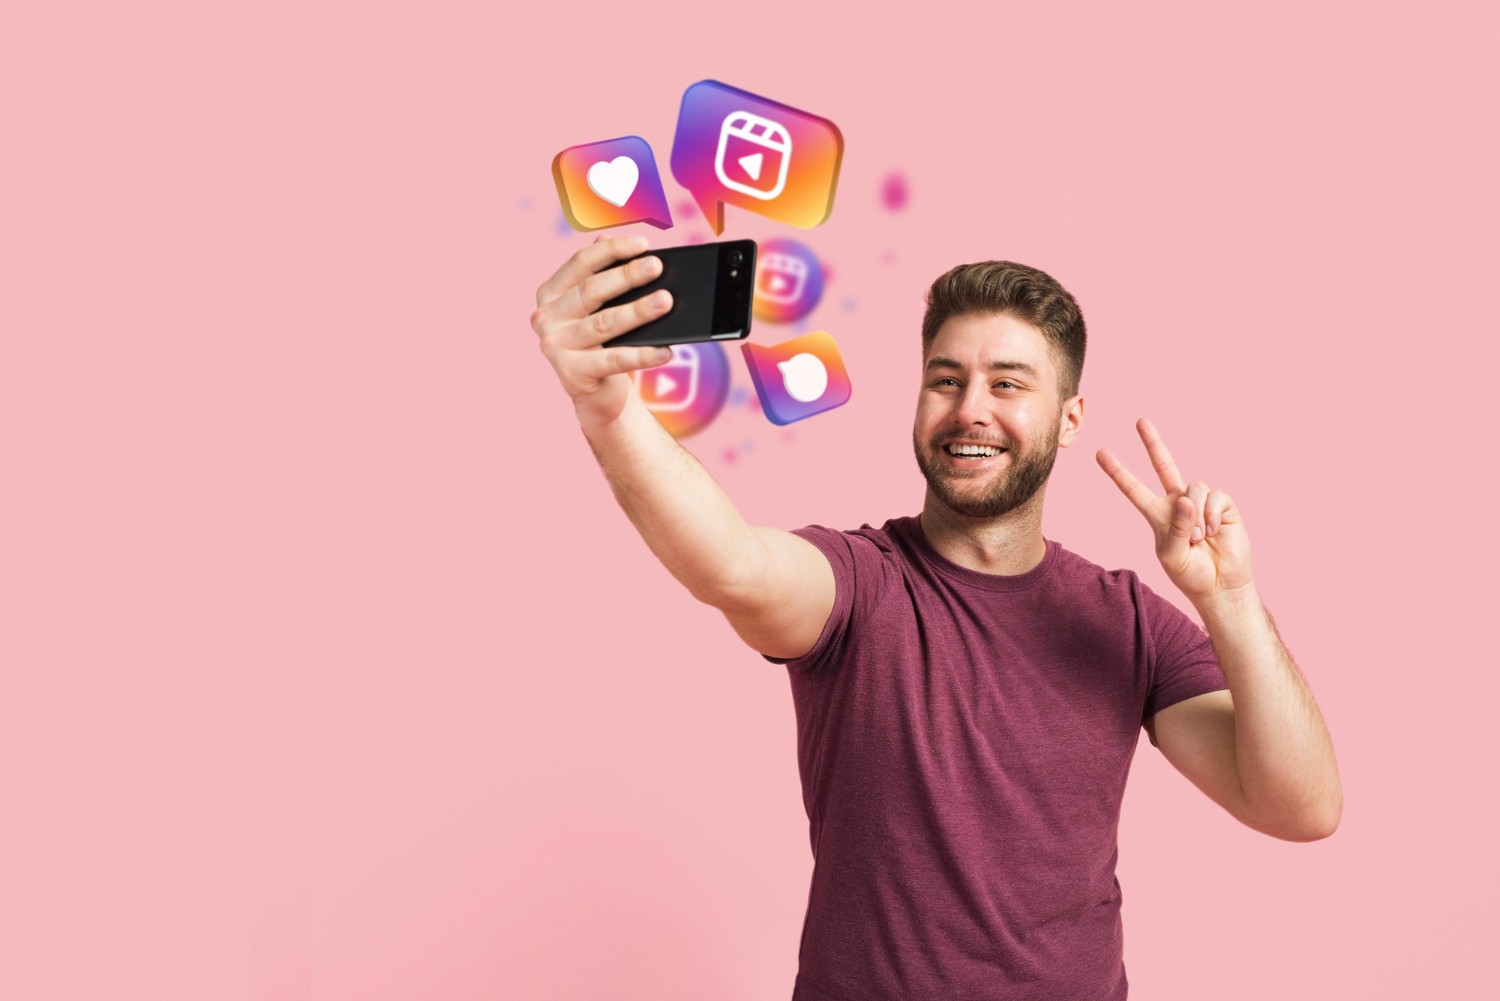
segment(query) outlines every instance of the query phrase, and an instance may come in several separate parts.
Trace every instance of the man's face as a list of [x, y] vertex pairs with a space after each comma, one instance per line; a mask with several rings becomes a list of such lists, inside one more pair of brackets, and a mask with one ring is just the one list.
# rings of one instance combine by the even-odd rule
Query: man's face
[[[1081, 418], [1081, 397], [1072, 398], [1079, 406], [1064, 408], [1057, 385], [1058, 369], [1041, 330], [1009, 314], [952, 317], [942, 325], [927, 353], [913, 431], [915, 456], [933, 494], [956, 514], [989, 519], [1006, 513], [1028, 502], [1049, 478], [1065, 424], [1067, 445], [1073, 441]], [[990, 455], [954, 455], [960, 445], [977, 445]]]

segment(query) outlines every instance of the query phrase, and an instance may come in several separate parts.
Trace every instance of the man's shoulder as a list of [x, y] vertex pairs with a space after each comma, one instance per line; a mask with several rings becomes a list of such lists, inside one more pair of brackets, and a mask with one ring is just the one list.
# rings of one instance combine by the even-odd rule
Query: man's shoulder
[[1060, 545], [1057, 578], [1059, 587], [1067, 591], [1071, 599], [1082, 599], [1098, 606], [1127, 610], [1143, 622], [1161, 626], [1176, 620], [1188, 620], [1188, 615], [1174, 603], [1150, 587], [1135, 570], [1128, 568], [1108, 569]]
[[1139, 602], [1142, 590], [1149, 590], [1135, 570], [1128, 568], [1108, 569], [1059, 543], [1056, 578], [1060, 586], [1070, 589], [1087, 588], [1096, 590], [1103, 596], [1133, 603]]
[[1071, 549], [1058, 542], [1059, 566], [1067, 569], [1069, 573], [1080, 576], [1089, 576], [1117, 580], [1127, 577], [1137, 577], [1136, 572], [1129, 568], [1108, 569]]
[[899, 549], [912, 518], [908, 516], [886, 520], [882, 526], [877, 528], [868, 523], [852, 529], [836, 529], [817, 522], [791, 531], [817, 545], [821, 542], [841, 543], [846, 546], [862, 546], [890, 554]]
[[876, 581], [890, 581], [909, 573], [907, 566], [915, 559], [904, 523], [909, 522], [910, 518], [891, 518], [878, 528], [866, 523], [855, 529], [837, 529], [815, 523], [791, 531], [820, 551], [832, 566], [836, 580], [851, 585], [859, 581], [861, 587]]

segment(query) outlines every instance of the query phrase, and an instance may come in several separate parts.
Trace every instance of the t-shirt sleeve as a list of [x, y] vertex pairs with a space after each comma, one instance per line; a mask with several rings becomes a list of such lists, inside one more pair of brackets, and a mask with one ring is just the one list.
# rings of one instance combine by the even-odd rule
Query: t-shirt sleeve
[[785, 665], [792, 671], [811, 672], [835, 663], [852, 623], [859, 618], [859, 611], [872, 600], [880, 583], [891, 571], [885, 555], [871, 538], [852, 532], [842, 532], [819, 525], [812, 525], [792, 531], [819, 549], [829, 561], [835, 579], [835, 599], [833, 608], [815, 645], [801, 657], [789, 660], [762, 655], [768, 662]]
[[1151, 676], [1142, 722], [1164, 709], [1181, 701], [1228, 687], [1208, 634], [1184, 612], [1141, 583], [1141, 613], [1149, 651]]

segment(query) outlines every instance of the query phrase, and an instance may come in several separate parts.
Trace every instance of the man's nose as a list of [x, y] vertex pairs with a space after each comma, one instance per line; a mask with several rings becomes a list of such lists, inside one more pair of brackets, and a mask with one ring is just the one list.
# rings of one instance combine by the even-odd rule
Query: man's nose
[[965, 427], [976, 425], [986, 425], [990, 423], [989, 400], [988, 385], [982, 381], [975, 381], [966, 386], [959, 400], [954, 415], [955, 421]]

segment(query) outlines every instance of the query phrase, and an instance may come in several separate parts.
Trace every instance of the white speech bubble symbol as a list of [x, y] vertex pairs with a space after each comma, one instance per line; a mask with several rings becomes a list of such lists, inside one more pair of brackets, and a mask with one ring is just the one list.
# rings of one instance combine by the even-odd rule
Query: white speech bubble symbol
[[777, 368], [782, 373], [784, 387], [789, 396], [797, 402], [810, 403], [820, 398], [826, 390], [828, 383], [828, 372], [822, 360], [813, 354], [805, 352], [796, 355], [786, 361], [777, 363]]

